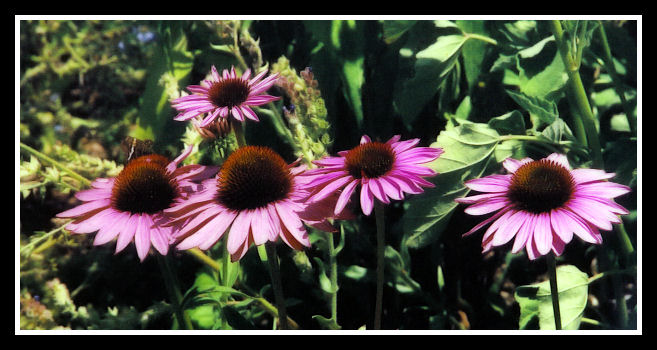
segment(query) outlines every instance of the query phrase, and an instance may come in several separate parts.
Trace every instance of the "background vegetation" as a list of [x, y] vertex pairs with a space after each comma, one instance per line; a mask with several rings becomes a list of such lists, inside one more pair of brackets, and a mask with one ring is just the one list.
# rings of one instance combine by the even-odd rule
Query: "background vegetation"
[[[602, 233], [606, 243], [597, 247], [573, 240], [557, 263], [569, 266], [572, 283], [586, 286], [575, 291], [571, 329], [636, 329], [637, 294], [636, 273], [637, 201], [637, 21], [562, 21], [563, 38], [555, 39], [552, 21], [358, 21], [20, 21], [20, 329], [178, 329], [156, 260], [152, 256], [141, 263], [132, 248], [115, 255], [113, 244], [93, 248], [89, 235], [71, 235], [54, 215], [77, 204], [72, 194], [98, 176], [117, 176], [126, 158], [120, 146], [126, 136], [155, 140], [156, 152], [177, 155], [185, 143], [199, 146], [188, 163], [219, 164], [235, 145], [231, 137], [205, 142], [188, 123], [175, 122], [169, 102], [189, 84], [198, 84], [214, 65], [219, 69], [268, 68], [284, 77], [269, 93], [283, 97], [280, 101], [258, 109], [260, 123], [246, 123], [246, 143], [272, 146], [290, 162], [300, 156], [306, 161], [354, 147], [363, 133], [383, 141], [396, 134], [421, 140], [421, 145], [441, 147], [447, 152], [431, 166], [441, 174], [431, 180], [437, 187], [386, 207], [386, 281], [383, 329], [546, 329], [538, 312], [542, 302], [531, 284], [547, 280], [544, 260], [529, 261], [524, 253], [511, 254], [506, 246], [481, 255], [481, 236], [461, 237], [474, 223], [452, 199], [469, 194], [462, 181], [500, 171], [503, 158], [543, 157], [552, 152], [565, 152], [575, 167], [600, 167], [617, 174], [614, 181], [630, 186], [634, 191], [616, 200], [632, 212], [614, 232]], [[312, 230], [313, 248], [300, 252], [279, 248], [289, 315], [300, 329], [371, 329], [375, 286], [375, 218], [360, 215], [353, 220], [335, 223], [341, 230], [332, 237]], [[273, 299], [268, 272], [253, 247], [238, 264], [224, 263], [221, 243], [206, 253], [212, 262], [179, 252], [173, 267], [184, 295], [184, 305], [196, 329], [272, 329]], [[586, 126], [568, 70], [574, 64], [593, 117]], [[600, 147], [582, 141], [590, 124], [597, 130]], [[331, 280], [330, 259], [337, 259], [337, 291]], [[337, 318], [331, 317], [330, 296], [337, 293]], [[329, 243], [338, 247], [330, 257]], [[563, 51], [573, 59], [564, 63]]]

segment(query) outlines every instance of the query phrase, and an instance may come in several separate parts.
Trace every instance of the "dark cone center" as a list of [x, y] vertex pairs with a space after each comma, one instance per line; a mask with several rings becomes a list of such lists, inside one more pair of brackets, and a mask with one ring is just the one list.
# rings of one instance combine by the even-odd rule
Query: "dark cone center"
[[111, 199], [113, 207], [118, 210], [133, 213], [142, 213], [153, 214], [169, 207], [178, 194], [177, 183], [166, 170], [168, 161], [165, 157], [155, 154], [151, 154], [134, 159], [128, 163], [117, 177], [113, 186]]
[[240, 148], [231, 154], [222, 166], [218, 176], [218, 187], [217, 200], [229, 209], [237, 210], [252, 209], [264, 207], [270, 203], [286, 198], [292, 187], [292, 179], [286, 162], [275, 152], [268, 147], [254, 146], [246, 146]]
[[231, 108], [239, 105], [246, 101], [249, 95], [249, 89], [248, 82], [243, 80], [240, 78], [231, 78], [227, 79], [224, 79], [218, 82], [213, 83], [208, 92], [209, 100], [217, 107], [226, 107]]
[[513, 203], [519, 208], [534, 213], [543, 213], [563, 206], [571, 197], [574, 191], [574, 181], [568, 169], [556, 162], [549, 160], [544, 159], [525, 164], [518, 168], [513, 175], [508, 192], [508, 196]]
[[346, 168], [350, 174], [355, 178], [374, 178], [382, 176], [392, 169], [395, 158], [391, 146], [385, 143], [377, 142], [370, 142], [359, 145], [348, 152], [345, 157]]

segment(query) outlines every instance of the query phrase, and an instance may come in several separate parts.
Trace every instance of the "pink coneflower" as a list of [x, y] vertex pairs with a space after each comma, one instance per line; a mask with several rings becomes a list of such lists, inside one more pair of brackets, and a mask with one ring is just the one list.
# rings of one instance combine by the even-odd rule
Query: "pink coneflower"
[[206, 117], [200, 122], [199, 127], [206, 127], [219, 117], [225, 118], [231, 115], [238, 121], [243, 121], [247, 118], [256, 121], [260, 121], [250, 106], [259, 106], [281, 98], [264, 94], [275, 82], [279, 74], [271, 75], [261, 81], [266, 74], [266, 70], [249, 80], [251, 72], [248, 68], [240, 78], [237, 75], [233, 66], [230, 71], [224, 69], [221, 76], [213, 65], [211, 71], [211, 79], [204, 80], [198, 85], [191, 85], [186, 88], [193, 94], [178, 98], [172, 101], [172, 106], [180, 112], [174, 119], [180, 121], [185, 121], [207, 112]]
[[303, 223], [317, 225], [321, 229], [326, 228], [322, 215], [324, 211], [305, 202], [308, 193], [303, 182], [298, 176], [305, 170], [305, 166], [296, 166], [298, 161], [288, 165], [279, 155], [268, 147], [256, 146], [244, 146], [233, 152], [225, 161], [216, 177], [203, 181], [201, 191], [184, 202], [164, 211], [172, 219], [171, 223], [186, 222], [182, 229], [175, 234], [178, 249], [189, 249], [195, 247], [206, 250], [213, 246], [228, 229], [227, 248], [233, 262], [241, 259], [247, 251], [251, 244], [260, 245], [270, 241], [275, 241], [280, 237], [289, 247], [298, 250], [311, 246], [308, 235]]
[[175, 205], [185, 199], [199, 187], [197, 183], [215, 174], [216, 168], [197, 165], [190, 165], [177, 168], [178, 164], [190, 154], [192, 147], [188, 147], [178, 158], [171, 162], [163, 156], [155, 154], [145, 155], [131, 160], [116, 178], [99, 178], [92, 182], [91, 189], [78, 192], [74, 196], [85, 203], [56, 215], [61, 218], [76, 218], [65, 228], [73, 233], [90, 233], [98, 231], [92, 244], [101, 246], [117, 237], [116, 253], [122, 251], [133, 239], [141, 262], [149, 252], [151, 244], [162, 256], [167, 254], [171, 236], [177, 227], [163, 226], [163, 210]]
[[547, 157], [536, 161], [529, 158], [518, 160], [507, 158], [502, 165], [511, 174], [501, 175], [492, 175], [464, 182], [467, 187], [483, 194], [457, 199], [459, 203], [472, 204], [464, 211], [471, 215], [483, 215], [498, 211], [494, 215], [474, 227], [463, 236], [469, 235], [488, 224], [493, 222], [484, 235], [482, 245], [484, 252], [508, 242], [515, 237], [512, 252], [516, 253], [525, 247], [529, 258], [533, 260], [552, 251], [559, 257], [574, 235], [589, 243], [599, 244], [603, 241], [599, 229], [612, 231], [612, 223], [621, 223], [620, 215], [628, 214], [627, 210], [611, 199], [629, 192], [630, 187], [606, 181], [616, 175], [595, 169], [571, 169], [565, 155], [553, 153]]
[[360, 145], [350, 150], [338, 152], [339, 157], [328, 157], [312, 162], [322, 168], [309, 170], [307, 174], [313, 178], [308, 185], [315, 188], [315, 192], [309, 200], [313, 202], [322, 200], [342, 188], [334, 209], [335, 215], [341, 212], [358, 185], [360, 185], [360, 204], [364, 214], [368, 215], [372, 212], [375, 198], [384, 203], [390, 203], [390, 199], [400, 200], [404, 198], [404, 193], [417, 194], [423, 192], [422, 186], [427, 187], [435, 187], [432, 183], [422, 178], [437, 175], [434, 171], [422, 164], [430, 162], [438, 158], [443, 152], [441, 148], [423, 147], [414, 147], [421, 140], [413, 139], [405, 141], [400, 141], [400, 136], [396, 135], [385, 143], [379, 142], [372, 142], [368, 136], [362, 136]]

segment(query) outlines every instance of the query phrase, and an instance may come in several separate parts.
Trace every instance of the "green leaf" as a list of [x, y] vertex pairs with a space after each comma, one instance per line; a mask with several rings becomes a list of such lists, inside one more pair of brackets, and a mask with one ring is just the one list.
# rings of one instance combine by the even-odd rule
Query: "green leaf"
[[[563, 265], [556, 268], [557, 280], [562, 326], [563, 330], [578, 330], [588, 298], [588, 275], [571, 265]], [[528, 329], [537, 318], [541, 330], [555, 330], [555, 325], [549, 281], [545, 281], [540, 283], [527, 286], [521, 286], [516, 289], [515, 298], [519, 305], [521, 312], [519, 322], [520, 329]]]
[[387, 20], [382, 22], [384, 43], [391, 44], [397, 40], [413, 26], [417, 21], [415, 20]]
[[489, 126], [497, 131], [501, 134], [524, 134], [526, 131], [523, 115], [519, 111], [515, 110], [501, 116], [492, 118], [488, 122]]
[[176, 139], [178, 135], [174, 135], [168, 125], [174, 125], [173, 117], [176, 111], [170, 105], [171, 95], [176, 93], [184, 87], [190, 75], [193, 65], [194, 58], [192, 53], [187, 50], [187, 39], [181, 23], [174, 21], [165, 22], [160, 32], [161, 38], [160, 44], [157, 48], [157, 52], [153, 57], [151, 61], [139, 111], [138, 125], [132, 136], [141, 139], [148, 139], [155, 140], [156, 144], [164, 144]]
[[364, 80], [364, 57], [365, 39], [363, 26], [362, 22], [351, 20], [344, 21], [338, 20], [332, 21], [304, 21], [305, 27], [322, 46], [314, 52], [311, 58], [313, 66], [313, 71], [317, 73], [317, 78], [329, 112], [335, 113], [337, 103], [333, 95], [340, 86], [341, 91], [355, 116], [357, 127], [361, 129], [363, 121], [363, 114], [361, 90]]
[[523, 93], [517, 93], [510, 90], [506, 90], [510, 97], [532, 116], [537, 118], [541, 122], [545, 124], [551, 124], [558, 116], [558, 111], [557, 106], [554, 102], [546, 100], [542, 98], [533, 96], [529, 96]]
[[[482, 70], [482, 66], [488, 44], [480, 40], [468, 40], [467, 44], [463, 46], [462, 53], [465, 73], [469, 88], [471, 89], [477, 83], [479, 75]], [[473, 33], [485, 36], [488, 35], [484, 25], [484, 21], [480, 20], [462, 20], [456, 21], [457, 26], [466, 33]]]
[[312, 318], [317, 321], [320, 325], [321, 328], [327, 330], [338, 330], [343, 329], [338, 325], [336, 320], [332, 319], [328, 319], [320, 315], [313, 315]]
[[426, 165], [439, 174], [428, 180], [436, 186], [432, 188], [426, 188], [423, 194], [411, 197], [407, 200], [408, 208], [402, 218], [404, 234], [403, 244], [411, 248], [421, 248], [437, 240], [447, 224], [454, 210], [458, 205], [453, 199], [465, 196], [470, 191], [462, 184], [466, 180], [479, 177], [483, 174], [493, 153], [499, 141], [499, 134], [487, 124], [465, 122], [461, 125], [450, 128], [441, 132], [431, 147], [440, 147], [445, 151], [438, 159]]
[[410, 278], [409, 273], [410, 273], [409, 268], [402, 258], [401, 254], [389, 246], [385, 246], [385, 262], [386, 270], [388, 275], [387, 280], [389, 285], [394, 288], [400, 293], [414, 293], [422, 290], [422, 289], [419, 283]]
[[326, 274], [326, 268], [323, 261], [320, 258], [316, 257], [314, 259], [319, 267], [319, 281], [320, 287], [323, 291], [327, 293], [332, 294], [336, 293], [338, 289], [338, 285], [334, 288], [333, 288], [330, 280]]
[[[414, 70], [414, 75], [409, 79], [402, 82], [393, 94], [393, 104], [398, 113], [402, 115], [404, 122], [408, 125], [412, 124], [415, 119], [422, 109], [437, 92], [442, 82], [457, 62], [459, 52], [467, 39], [464, 35], [457, 34], [441, 36], [431, 45], [415, 54]], [[410, 50], [404, 47], [400, 52], [401, 55], [403, 50]]]

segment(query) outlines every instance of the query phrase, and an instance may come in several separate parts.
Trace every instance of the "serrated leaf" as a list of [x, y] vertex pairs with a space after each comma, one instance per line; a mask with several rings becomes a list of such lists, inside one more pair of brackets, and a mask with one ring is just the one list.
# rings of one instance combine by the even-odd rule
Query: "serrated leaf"
[[557, 106], [554, 102], [535, 96], [529, 96], [522, 92], [518, 93], [510, 90], [506, 90], [507, 94], [521, 107], [532, 115], [536, 117], [545, 124], [552, 124], [558, 116], [558, 111]]
[[487, 122], [489, 126], [497, 131], [501, 134], [524, 134], [526, 131], [523, 114], [516, 110], [514, 110], [501, 116], [496, 117], [492, 118]]
[[428, 101], [436, 94], [445, 76], [449, 73], [456, 63], [460, 50], [467, 39], [464, 35], [455, 34], [453, 35], [446, 35], [438, 37], [435, 43], [415, 54], [414, 73], [413, 77], [403, 82], [395, 92], [393, 98], [393, 103], [398, 113], [402, 115], [406, 124], [410, 126]]
[[[588, 275], [571, 265], [562, 265], [556, 269], [562, 329], [567, 330], [578, 330], [588, 298]], [[545, 281], [540, 283], [527, 286], [521, 286], [516, 289], [515, 298], [519, 304], [521, 312], [519, 322], [520, 329], [527, 329], [536, 318], [538, 318], [540, 330], [555, 330], [555, 323], [549, 281]]]
[[411, 248], [418, 248], [423, 247], [437, 240], [448, 222], [454, 209], [459, 205], [453, 199], [465, 196], [469, 191], [462, 183], [469, 179], [479, 177], [483, 174], [499, 140], [499, 135], [496, 131], [486, 124], [467, 122], [461, 125], [441, 132], [436, 141], [430, 146], [443, 148], [444, 152], [438, 159], [426, 165], [439, 174], [428, 180], [434, 184], [435, 188], [426, 188], [424, 194], [410, 197], [407, 201], [408, 207], [402, 218], [404, 234], [403, 244]]

